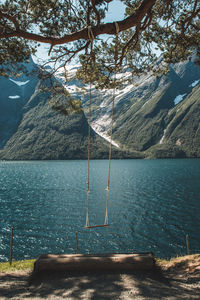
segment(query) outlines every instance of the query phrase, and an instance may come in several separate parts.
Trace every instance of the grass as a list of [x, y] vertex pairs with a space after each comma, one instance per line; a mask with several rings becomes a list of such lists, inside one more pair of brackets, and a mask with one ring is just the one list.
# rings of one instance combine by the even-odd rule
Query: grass
[[13, 261], [11, 267], [9, 263], [10, 262], [4, 262], [0, 263], [0, 272], [7, 273], [5, 272], [16, 271], [32, 271], [33, 269], [34, 264], [35, 260], [33, 259], [31, 260], [15, 261]]
[[193, 255], [179, 256], [175, 257], [168, 260], [156, 258], [156, 265], [160, 267], [164, 270], [169, 270], [167, 269], [173, 270], [173, 269], [175, 270], [191, 272], [200, 271], [200, 254], [191, 254]]

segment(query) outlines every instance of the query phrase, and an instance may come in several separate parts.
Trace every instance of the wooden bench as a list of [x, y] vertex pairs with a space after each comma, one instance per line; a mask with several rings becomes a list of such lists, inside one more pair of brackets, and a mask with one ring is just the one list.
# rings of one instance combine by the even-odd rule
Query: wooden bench
[[149, 270], [153, 269], [155, 265], [155, 261], [153, 253], [132, 253], [130, 254], [96, 254], [92, 255], [80, 254], [74, 254], [52, 255], [54, 254], [41, 255], [36, 261], [34, 267], [34, 271], [37, 272], [49, 270], [56, 271], [79, 271], [83, 272], [92, 271], [124, 271], [145, 270]]

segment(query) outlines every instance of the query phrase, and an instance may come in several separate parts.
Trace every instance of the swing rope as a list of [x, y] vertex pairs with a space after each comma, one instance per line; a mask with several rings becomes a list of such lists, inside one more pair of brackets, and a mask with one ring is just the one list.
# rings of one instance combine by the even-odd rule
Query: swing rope
[[89, 109], [88, 126], [88, 171], [87, 188], [87, 200], [86, 204], [87, 208], [86, 215], [86, 227], [90, 226], [89, 225], [89, 201], [90, 185], [90, 153], [91, 133], [91, 83], [90, 81], [89, 96]]
[[[118, 41], [119, 26], [117, 22], [115, 22], [116, 33], [116, 37], [115, 58], [115, 65], [114, 70], [113, 87], [112, 108], [111, 122], [110, 127], [110, 138], [109, 157], [108, 178], [106, 191], [107, 191], [106, 199], [106, 203], [105, 220], [103, 225], [96, 225], [90, 226], [89, 221], [89, 196], [90, 190], [89, 186], [90, 182], [90, 148], [91, 132], [90, 128], [91, 122], [91, 104], [92, 100], [91, 85], [91, 81], [90, 79], [89, 96], [89, 106], [88, 127], [89, 125], [88, 132], [88, 170], [87, 191], [86, 212], [86, 223], [85, 227], [86, 229], [99, 227], [104, 227], [109, 226], [108, 221], [108, 204], [109, 200], [110, 180], [111, 166], [112, 144], [112, 138], [114, 119], [114, 111], [116, 92], [116, 79], [117, 67], [118, 51], [117, 47]], [[91, 51], [92, 51], [94, 36], [90, 25], [88, 28], [88, 36], [91, 42]]]
[[[90, 184], [90, 153], [91, 135], [91, 110], [92, 112], [91, 105], [92, 98], [91, 87], [91, 81], [90, 79], [89, 94], [89, 109], [88, 126], [88, 171], [87, 188], [87, 193], [86, 210], [86, 223], [85, 227], [89, 227], [89, 202]], [[91, 42], [91, 52], [93, 49], [93, 44], [94, 36], [90, 25], [88, 28], [88, 36]]]
[[112, 137], [114, 121], [114, 109], [115, 105], [116, 89], [116, 78], [117, 68], [118, 50], [117, 48], [118, 40], [119, 26], [117, 22], [115, 22], [116, 34], [116, 40], [115, 55], [114, 60], [115, 58], [114, 76], [113, 85], [113, 89], [112, 108], [112, 112], [110, 130], [110, 141], [109, 158], [109, 162], [108, 175], [108, 179], [106, 191], [107, 191], [106, 203], [106, 207], [105, 220], [104, 224], [108, 224], [108, 205], [109, 199], [110, 181], [111, 164], [112, 146]]

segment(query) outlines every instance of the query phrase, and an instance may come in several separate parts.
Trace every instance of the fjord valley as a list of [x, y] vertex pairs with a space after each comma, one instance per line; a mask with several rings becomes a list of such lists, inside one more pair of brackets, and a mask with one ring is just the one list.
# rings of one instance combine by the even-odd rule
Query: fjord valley
[[[35, 298], [112, 299], [198, 299], [200, 278], [200, 221], [200, 24], [200, 1], [162, 0], [90, 0], [84, 1], [42, 0], [2, 0], [0, 4], [0, 278], [0, 298]], [[29, 279], [21, 273], [12, 273], [16, 266], [32, 265], [35, 259], [34, 270]]]
[[[113, 130], [113, 158], [159, 158], [200, 157], [200, 151], [200, 68], [193, 59], [170, 65], [168, 74], [157, 77], [152, 74], [142, 75], [142, 77], [135, 77], [130, 80], [129, 70], [121, 75], [126, 79], [123, 87], [119, 87], [116, 92], [115, 109], [115, 118]], [[82, 113], [64, 115], [57, 111], [52, 109], [51, 103], [53, 97], [50, 91], [43, 91], [44, 84], [48, 89], [50, 83], [37, 78], [37, 72], [28, 74], [17, 78], [7, 77], [0, 77], [0, 84], [1, 89], [0, 98], [0, 159], [9, 160], [78, 159], [87, 159], [88, 117], [88, 106], [89, 90], [83, 91], [83, 85], [76, 77], [77, 67], [70, 67], [67, 82], [63, 76], [61, 69], [54, 79], [68, 91], [72, 99], [78, 99], [82, 101]], [[92, 138], [91, 153], [91, 158], [108, 158], [108, 145], [110, 126], [112, 90], [97, 90], [92, 86], [92, 109], [91, 134]], [[27, 67], [29, 71], [40, 68], [30, 59]]]

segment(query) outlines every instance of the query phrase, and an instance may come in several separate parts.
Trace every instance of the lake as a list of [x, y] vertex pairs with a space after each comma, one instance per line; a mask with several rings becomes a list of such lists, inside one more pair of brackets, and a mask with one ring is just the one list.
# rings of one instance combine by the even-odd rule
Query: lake
[[[187, 253], [185, 237], [189, 235], [191, 253], [200, 252], [200, 159], [167, 159], [165, 160], [111, 160], [111, 172], [110, 195], [108, 205], [110, 227], [90, 229], [85, 229], [86, 203], [87, 160], [72, 161], [44, 161], [0, 162], [0, 261], [6, 261], [9, 257], [9, 250], [10, 228], [14, 228], [13, 258], [17, 260], [22, 259], [35, 258], [44, 253], [76, 253], [76, 232], [78, 232], [79, 253], [123, 253], [147, 251], [151, 251], [158, 257], [169, 257]], [[91, 225], [104, 224], [106, 201], [106, 191], [108, 167], [108, 160], [91, 160], [91, 183], [89, 205], [89, 217]]]

